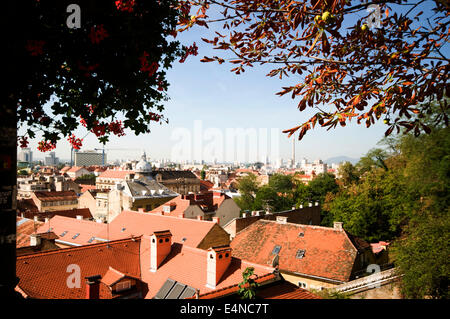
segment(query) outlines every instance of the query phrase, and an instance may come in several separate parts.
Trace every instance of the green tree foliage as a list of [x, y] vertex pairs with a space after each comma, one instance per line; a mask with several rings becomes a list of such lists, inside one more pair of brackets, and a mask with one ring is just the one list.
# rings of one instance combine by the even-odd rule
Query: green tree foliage
[[240, 295], [241, 299], [255, 299], [256, 297], [256, 290], [259, 285], [255, 280], [253, 277], [254, 277], [254, 268], [252, 267], [247, 267], [243, 273], [242, 275], [243, 277], [243, 281], [237, 285], [239, 286], [238, 294]]
[[258, 189], [257, 177], [253, 174], [249, 174], [246, 176], [244, 176], [238, 179], [238, 189], [241, 196], [234, 199], [239, 207], [243, 210], [252, 210], [255, 196]]
[[275, 174], [271, 176], [270, 177], [268, 185], [272, 188], [277, 192], [282, 193], [291, 193], [293, 189], [294, 185], [292, 176], [280, 174]]
[[[151, 120], [162, 123], [164, 103], [168, 98], [166, 72], [178, 58], [187, 52], [178, 41], [170, 41], [170, 35], [175, 29], [180, 11], [175, 9], [176, 1], [131, 1], [125, 0], [96, 2], [81, 0], [76, 2], [79, 9], [67, 10], [72, 1], [31, 1], [9, 2], [3, 12], [2, 20], [13, 32], [6, 32], [2, 73], [9, 79], [3, 85], [4, 105], [13, 105], [17, 112], [19, 125], [27, 128], [26, 133], [21, 137], [22, 145], [26, 146], [28, 137], [33, 139], [39, 131], [44, 136], [38, 150], [49, 151], [62, 136], [68, 137], [71, 144], [76, 148], [81, 147], [81, 140], [71, 135], [81, 124], [96, 135], [101, 142], [107, 142], [109, 134], [123, 135], [123, 129], [129, 128], [136, 134], [149, 133]], [[79, 25], [73, 27], [72, 23], [77, 21], [76, 13], [80, 14]], [[50, 107], [43, 107], [48, 102]]]
[[407, 227], [404, 237], [396, 242], [392, 248], [394, 255], [396, 267], [403, 276], [401, 282], [402, 291], [405, 297], [414, 299], [428, 297], [449, 299], [449, 294], [448, 289], [450, 282], [450, 264], [449, 260], [450, 248], [450, 211], [447, 207], [447, 210], [438, 214], [426, 214], [416, 216]]
[[359, 173], [357, 169], [353, 164], [349, 162], [345, 162], [339, 167], [338, 171], [340, 178], [339, 178], [342, 183], [344, 187], [346, 187], [359, 180]]
[[416, 137], [412, 134], [401, 135], [388, 141], [389, 151], [381, 150], [372, 150], [356, 165], [363, 173], [358, 181], [355, 181], [346, 187], [341, 187], [338, 193], [326, 198], [325, 208], [328, 212], [327, 221], [338, 220], [343, 222], [346, 230], [369, 241], [388, 240], [393, 242], [391, 259], [402, 275], [401, 286], [404, 296], [408, 298], [421, 298], [425, 297], [448, 298], [448, 290], [450, 266], [448, 260], [449, 254], [450, 208], [450, 129], [446, 127], [435, 127], [429, 134]]
[[206, 176], [206, 174], [205, 170], [202, 169], [201, 172], [201, 179], [204, 180], [205, 180]]
[[360, 174], [363, 174], [368, 171], [375, 167], [380, 167], [386, 169], [387, 169], [385, 162], [386, 158], [388, 157], [388, 153], [383, 149], [378, 148], [374, 148], [369, 151], [365, 156], [361, 157], [359, 161], [356, 165], [358, 169]]

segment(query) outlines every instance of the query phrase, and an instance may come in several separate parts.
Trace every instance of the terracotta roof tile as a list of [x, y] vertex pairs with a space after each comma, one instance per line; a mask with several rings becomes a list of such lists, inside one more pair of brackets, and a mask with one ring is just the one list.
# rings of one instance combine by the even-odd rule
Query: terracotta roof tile
[[30, 245], [30, 235], [36, 232], [36, 230], [44, 223], [42, 222], [34, 222], [34, 220], [25, 218], [17, 217], [17, 222], [16, 233], [17, 231], [16, 240], [16, 247], [20, 248], [21, 247], [25, 247]]
[[197, 247], [208, 233], [214, 226], [216, 222], [210, 221], [202, 221], [194, 219], [182, 218], [167, 216], [163, 216], [151, 213], [144, 213], [133, 211], [123, 211], [109, 223], [109, 229], [103, 229], [96, 236], [105, 240], [109, 238], [111, 240], [130, 237], [131, 236], [150, 235], [156, 231], [160, 231], [169, 229], [173, 235], [172, 240], [192, 247]]
[[[89, 276], [100, 275], [103, 277], [111, 267], [121, 272], [136, 277], [140, 277], [139, 249], [140, 240], [127, 239], [113, 242], [90, 245], [43, 252], [28, 255], [18, 256], [16, 263], [16, 271], [17, 275], [20, 279], [18, 286], [27, 296], [34, 298], [59, 299], [84, 299], [86, 294], [86, 286], [84, 278]], [[67, 268], [71, 265], [75, 265], [79, 266], [81, 280], [80, 287], [69, 288], [67, 284], [68, 276], [75, 271], [71, 268]], [[101, 298], [109, 297], [107, 289], [101, 289]]]
[[[204, 250], [190, 247], [173, 242], [171, 251], [155, 273], [150, 271], [150, 236], [142, 236], [141, 241], [141, 259], [142, 279], [148, 283], [148, 292], [146, 298], [153, 298], [168, 278], [200, 290], [200, 294], [216, 290], [206, 287], [207, 269], [207, 257], [208, 252]], [[242, 281], [242, 274], [247, 267], [254, 267], [256, 275], [261, 276], [269, 274], [273, 272], [274, 268], [262, 265], [255, 264], [236, 258], [232, 257], [231, 262], [215, 289], [218, 289], [230, 286], [235, 285]]]
[[[357, 250], [345, 232], [326, 227], [286, 223], [282, 224], [275, 221], [259, 220], [238, 233], [231, 243], [235, 256], [261, 264], [271, 265], [275, 255], [273, 251], [276, 245], [281, 246], [279, 253], [279, 266], [280, 270], [321, 277], [344, 282], [349, 280], [357, 254]], [[305, 251], [303, 258], [297, 258], [297, 253], [301, 250]]]
[[72, 245], [88, 245], [96, 242], [92, 238], [94, 237], [103, 230], [107, 228], [107, 224], [84, 220], [80, 220], [73, 218], [61, 216], [58, 215], [51, 218], [49, 221], [38, 228], [37, 233], [43, 233], [47, 232], [51, 229], [58, 237], [57, 242], [65, 242]]
[[127, 175], [132, 174], [134, 174], [134, 171], [130, 170], [114, 170], [108, 169], [100, 174], [98, 177], [99, 179], [106, 178], [117, 179], [121, 179], [121, 180], [125, 179]]
[[73, 190], [69, 190], [71, 191], [51, 191], [47, 192], [43, 191], [38, 191], [34, 192], [34, 194], [39, 200], [44, 201], [50, 201], [69, 200], [73, 200], [78, 198], [76, 194]]

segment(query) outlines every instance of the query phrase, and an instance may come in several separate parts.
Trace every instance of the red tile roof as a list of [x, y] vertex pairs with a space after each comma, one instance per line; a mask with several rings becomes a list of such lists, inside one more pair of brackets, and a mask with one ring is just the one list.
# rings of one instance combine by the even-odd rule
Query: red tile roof
[[[200, 290], [200, 294], [206, 293], [215, 290], [206, 286], [207, 272], [207, 261], [208, 251], [190, 247], [176, 243], [172, 244], [172, 250], [155, 273], [150, 271], [150, 236], [142, 236], [141, 241], [141, 261], [142, 277], [143, 281], [148, 283], [148, 292], [145, 298], [153, 298], [157, 293], [168, 278]], [[242, 281], [242, 274], [247, 267], [254, 267], [256, 275], [261, 276], [273, 273], [274, 268], [262, 265], [255, 264], [232, 257], [230, 265], [215, 288], [218, 289], [237, 284]]]
[[93, 190], [97, 188], [95, 187], [97, 186], [93, 185], [79, 184], [79, 185], [81, 188], [80, 192], [83, 193], [89, 190]]
[[17, 217], [16, 219], [17, 223], [16, 232], [17, 232], [16, 239], [16, 246], [17, 248], [29, 246], [30, 244], [30, 235], [36, 232], [37, 229], [43, 224], [45, 223], [41, 222], [34, 222], [34, 220], [25, 218]]
[[257, 291], [257, 298], [268, 299], [322, 299], [321, 297], [307, 290], [300, 288], [293, 284], [289, 282], [285, 281], [281, 281], [270, 285], [271, 286], [263, 287]]
[[166, 230], [169, 229], [173, 236], [172, 241], [184, 244], [193, 247], [197, 247], [205, 237], [209, 233], [216, 223], [212, 221], [208, 221], [159, 215], [150, 213], [144, 213], [133, 211], [123, 211], [109, 223], [108, 229], [104, 229], [96, 235], [104, 240], [109, 239], [113, 240], [132, 236], [149, 235], [156, 231]]
[[101, 178], [120, 179], [125, 179], [127, 175], [132, 174], [134, 174], [134, 171], [128, 170], [114, 170], [108, 169], [99, 175], [98, 178], [103, 179]]
[[[96, 244], [50, 251], [20, 256], [17, 257], [16, 266], [16, 271], [17, 275], [20, 279], [18, 286], [28, 297], [35, 298], [58, 299], [84, 299], [86, 295], [86, 290], [85, 277], [97, 275], [104, 276], [108, 271], [110, 266], [122, 273], [135, 277], [140, 277], [139, 248], [140, 244], [139, 240], [126, 239], [113, 242]], [[68, 266], [75, 265], [79, 266], [81, 282], [79, 287], [70, 288], [67, 284], [71, 274], [75, 271]], [[107, 290], [104, 286], [100, 293], [100, 298], [106, 298], [110, 297]]]
[[[282, 246], [279, 255], [279, 267], [281, 271], [287, 271], [345, 282], [350, 279], [357, 254], [357, 249], [344, 230], [335, 230], [334, 228], [287, 223], [283, 224], [275, 221], [259, 220], [237, 234], [231, 244], [235, 256], [260, 264], [271, 265], [274, 257], [273, 250], [276, 245]], [[299, 259], [295, 256], [300, 249], [305, 251], [304, 257]], [[300, 238], [299, 233], [304, 233]]]
[[[73, 218], [55, 215], [49, 221], [38, 228], [37, 233], [45, 233], [50, 229], [59, 237], [55, 242], [65, 242], [72, 245], [86, 245], [95, 243], [95, 239], [89, 243], [90, 239], [107, 228], [107, 224], [84, 220], [80, 220]], [[65, 231], [66, 233], [62, 235]]]
[[74, 200], [78, 198], [76, 194], [73, 190], [69, 190], [71, 191], [47, 191], [49, 192], [43, 191], [38, 191], [34, 192], [34, 195], [41, 201], [51, 201], [70, 200]]

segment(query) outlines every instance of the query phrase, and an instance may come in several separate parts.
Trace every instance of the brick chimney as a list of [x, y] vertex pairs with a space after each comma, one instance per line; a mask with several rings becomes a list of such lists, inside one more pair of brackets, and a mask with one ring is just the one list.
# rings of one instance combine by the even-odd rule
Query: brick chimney
[[95, 275], [93, 276], [85, 277], [86, 281], [86, 299], [99, 299], [100, 286], [100, 282], [101, 276], [99, 275]]
[[164, 231], [155, 231], [150, 237], [151, 244], [150, 261], [150, 271], [155, 272], [170, 252], [171, 251], [172, 237], [170, 230], [166, 230]]
[[225, 272], [229, 266], [231, 262], [231, 248], [228, 244], [224, 246], [212, 247], [208, 249], [207, 256], [207, 279], [206, 286], [209, 288], [215, 289], [220, 280]]

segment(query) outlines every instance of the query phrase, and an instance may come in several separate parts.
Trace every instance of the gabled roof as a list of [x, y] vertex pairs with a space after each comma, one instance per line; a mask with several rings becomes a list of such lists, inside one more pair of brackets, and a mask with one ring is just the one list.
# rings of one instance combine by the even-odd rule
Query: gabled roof
[[58, 236], [55, 242], [60, 242], [76, 246], [83, 245], [87, 245], [95, 243], [96, 235], [107, 228], [107, 224], [84, 220], [79, 220], [75, 218], [60, 216], [56, 215], [47, 222], [37, 229], [37, 233], [44, 233], [50, 230]]
[[172, 234], [172, 241], [180, 243], [193, 247], [197, 247], [217, 223], [210, 221], [201, 221], [194, 219], [180, 218], [168, 216], [164, 216], [151, 213], [144, 213], [133, 211], [123, 211], [109, 223], [108, 229], [105, 228], [97, 234], [98, 238], [113, 240], [132, 236], [149, 235], [156, 231], [169, 229]]
[[132, 274], [130, 274], [124, 273], [118, 270], [117, 270], [110, 266], [108, 270], [102, 278], [101, 277], [101, 282], [108, 286], [111, 286], [115, 284], [121, 280], [125, 278], [131, 278], [135, 279], [140, 280], [140, 276], [136, 276]]
[[[60, 299], [84, 299], [86, 295], [86, 290], [85, 277], [99, 275], [104, 276], [111, 267], [125, 274], [138, 278], [140, 277], [139, 248], [141, 242], [137, 239], [127, 239], [107, 243], [103, 243], [50, 251], [20, 256], [17, 257], [16, 264], [16, 271], [17, 275], [20, 279], [18, 286], [24, 295], [33, 298]], [[76, 287], [70, 288], [67, 283], [70, 279], [69, 275], [73, 274], [76, 266], [79, 267], [81, 281], [79, 289]], [[110, 292], [105, 286], [100, 285], [100, 298], [111, 298]]]
[[345, 231], [327, 227], [285, 223], [279, 223], [275, 221], [259, 220], [237, 234], [231, 244], [235, 256], [257, 263], [271, 266], [275, 256], [274, 251], [275, 246], [280, 246], [278, 263], [280, 271], [286, 271], [323, 278], [344, 283], [350, 279], [358, 250], [354, 245]]

